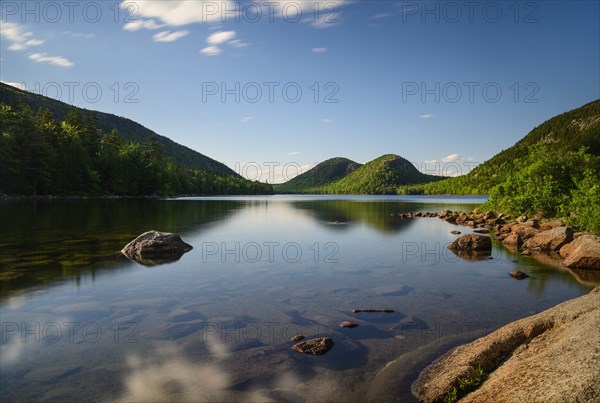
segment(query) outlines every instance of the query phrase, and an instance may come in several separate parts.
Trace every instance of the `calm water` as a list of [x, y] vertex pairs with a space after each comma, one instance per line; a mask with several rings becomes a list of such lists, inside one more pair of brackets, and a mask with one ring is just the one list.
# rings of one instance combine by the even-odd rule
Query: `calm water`
[[[363, 197], [273, 196], [163, 200], [104, 200], [2, 203], [0, 214], [0, 314], [2, 323], [0, 400], [157, 401], [191, 400], [318, 401], [410, 400], [410, 383], [433, 358], [455, 345], [473, 339], [504, 324], [588, 292], [592, 285], [579, 283], [569, 272], [558, 269], [552, 261], [546, 263], [512, 254], [495, 242], [491, 260], [461, 260], [445, 248], [456, 236], [449, 233], [457, 227], [435, 218], [399, 219], [390, 213], [473, 208], [484, 199], [453, 197]], [[132, 238], [149, 229], [177, 232], [195, 248], [176, 262], [157, 266], [143, 266], [128, 260], [117, 252]], [[333, 337], [335, 345], [327, 355], [315, 357], [294, 352], [288, 339], [296, 334]], [[512, 279], [507, 273], [518, 268], [532, 276], [523, 282]], [[354, 308], [394, 309], [395, 313], [351, 313]], [[346, 319], [361, 325], [353, 330], [338, 327]]]

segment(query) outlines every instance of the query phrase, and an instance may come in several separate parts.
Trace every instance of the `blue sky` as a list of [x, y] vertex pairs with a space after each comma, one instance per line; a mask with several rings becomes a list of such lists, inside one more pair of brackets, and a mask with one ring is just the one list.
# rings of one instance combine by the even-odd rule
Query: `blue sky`
[[153, 1], [41, 2], [1, 1], [1, 79], [76, 105], [128, 117], [176, 141], [224, 163], [251, 178], [281, 180], [328, 158], [341, 155], [362, 163], [387, 153], [399, 154], [429, 172], [447, 174], [462, 173], [509, 147], [546, 119], [600, 97], [600, 3], [596, 1], [486, 1], [482, 2], [336, 1]]

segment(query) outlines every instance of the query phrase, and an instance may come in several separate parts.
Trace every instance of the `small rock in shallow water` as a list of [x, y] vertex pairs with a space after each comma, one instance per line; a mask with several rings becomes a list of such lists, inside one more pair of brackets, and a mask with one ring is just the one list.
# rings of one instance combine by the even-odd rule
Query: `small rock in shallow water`
[[366, 312], [371, 313], [375, 312], [392, 313], [394, 312], [394, 310], [388, 309], [382, 309], [384, 310], [378, 309], [367, 309], [363, 310], [359, 309], [353, 309], [352, 313], [357, 313]]
[[456, 235], [461, 234], [461, 231], [456, 230], [452, 230], [454, 231], [451, 231], [451, 233]]
[[522, 280], [529, 277], [531, 277], [530, 276], [520, 271], [513, 271], [508, 274], [515, 279]]
[[294, 341], [296, 342], [301, 341], [305, 339], [305, 336], [301, 335], [297, 335], [293, 336], [290, 340], [290, 341]]
[[359, 325], [349, 321], [345, 321], [340, 324], [341, 327], [350, 328], [354, 328], [359, 326]]
[[315, 355], [320, 355], [324, 354], [332, 348], [334, 344], [333, 340], [329, 338], [325, 337], [321, 337], [301, 342], [294, 345], [292, 349], [298, 352]]

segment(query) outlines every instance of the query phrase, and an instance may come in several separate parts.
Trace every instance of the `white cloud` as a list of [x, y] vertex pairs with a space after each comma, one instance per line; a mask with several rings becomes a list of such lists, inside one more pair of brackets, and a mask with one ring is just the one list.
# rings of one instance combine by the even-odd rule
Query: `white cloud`
[[422, 161], [423, 163], [428, 164], [434, 164], [439, 163], [439, 161], [435, 159], [431, 159], [433, 160], [426, 160]]
[[216, 56], [222, 53], [222, 49], [221, 49], [217, 46], [209, 46], [200, 50], [200, 53], [204, 54], [207, 56]]
[[232, 46], [237, 48], [246, 47], [250, 45], [249, 43], [242, 42], [242, 41], [238, 39], [235, 39], [228, 42], [227, 43]]
[[172, 32], [168, 30], [166, 31], [162, 31], [158, 33], [153, 36], [153, 40], [156, 42], [171, 42], [176, 41], [176, 40], [189, 34], [189, 31], [181, 30], [183, 31], [176, 31]]
[[36, 62], [43, 62], [62, 67], [70, 67], [74, 65], [74, 63], [67, 59], [61, 56], [49, 56], [45, 53], [34, 53], [29, 55], [29, 59], [33, 60]]
[[206, 40], [209, 45], [217, 45], [230, 41], [236, 36], [236, 32], [234, 31], [219, 31], [221, 32], [216, 32], [208, 36], [207, 40]]
[[94, 38], [96, 35], [93, 33], [89, 33], [87, 34], [69, 31], [66, 31], [62, 34], [73, 38], [78, 38], [89, 39]]
[[29, 47], [38, 46], [44, 43], [44, 40], [32, 38], [33, 32], [26, 30], [25, 26], [9, 22], [0, 22], [0, 36], [4, 38], [11, 43], [8, 49], [14, 51], [20, 51], [28, 49]]
[[393, 14], [391, 13], [377, 13], [379, 14], [375, 14], [368, 17], [368, 19], [380, 19], [387, 18], [393, 16]]
[[461, 158], [459, 154], [451, 154], [447, 156], [442, 158], [442, 161], [447, 162], [452, 162], [460, 160], [460, 158]]
[[241, 120], [242, 123], [246, 123], [252, 120], [254, 118], [247, 116], [245, 118], [244, 116]]
[[136, 31], [142, 29], [153, 30], [165, 27], [165, 24], [159, 24], [153, 19], [149, 19], [145, 20], [139, 19], [135, 21], [126, 22], [123, 27], [124, 30], [129, 31]]
[[311, 52], [316, 53], [326, 53], [328, 50], [328, 48], [324, 47], [319, 47], [317, 48], [313, 48], [312, 47]]
[[27, 47], [20, 43], [12, 43], [8, 48], [9, 50], [16, 51], [20, 51], [26, 49], [26, 48]]
[[333, 122], [332, 119], [327, 118], [323, 118], [322, 120], [321, 118], [321, 122], [325, 124], [329, 124]]
[[433, 117], [435, 115], [431, 114], [425, 114], [418, 116], [422, 119], [428, 119]]
[[289, 152], [288, 155], [299, 155], [302, 153], [298, 151], [291, 151], [293, 152]]
[[[235, 2], [228, 0], [221, 0], [217, 2], [213, 0], [185, 1], [187, 0], [140, 0], [136, 1], [128, 0], [123, 0], [120, 7], [126, 10], [131, 10], [135, 7], [135, 14], [132, 18], [137, 18], [156, 19], [169, 26], [180, 26], [195, 23], [208, 23], [221, 21], [222, 15], [227, 10], [235, 10]], [[235, 18], [230, 13], [229, 18]]]
[[1, 82], [7, 85], [9, 85], [22, 90], [26, 90], [26, 86], [25, 83], [13, 82], [0, 81]]

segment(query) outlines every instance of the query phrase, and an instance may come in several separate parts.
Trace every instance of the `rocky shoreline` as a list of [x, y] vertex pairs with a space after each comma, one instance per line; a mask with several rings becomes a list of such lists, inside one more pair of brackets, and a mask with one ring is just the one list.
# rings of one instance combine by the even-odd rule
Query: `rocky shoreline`
[[[419, 376], [412, 386], [413, 396], [423, 402], [471, 402], [496, 401], [527, 402], [531, 401], [550, 402], [600, 401], [600, 286], [596, 286], [589, 294], [563, 303], [540, 313], [511, 323], [475, 341], [456, 347], [434, 361]], [[448, 248], [461, 257], [470, 258], [472, 252], [489, 253], [492, 239], [500, 242], [511, 251], [542, 260], [560, 261], [560, 266], [569, 270], [578, 281], [583, 277], [600, 279], [600, 236], [578, 232], [558, 220], [536, 220], [522, 216], [515, 219], [502, 214], [471, 212], [455, 212], [447, 210], [437, 213], [404, 213], [395, 215], [401, 218], [437, 217], [447, 222], [472, 228], [473, 232], [457, 238]], [[517, 271], [508, 274], [519, 280], [527, 279], [527, 273]], [[453, 234], [460, 235], [460, 231], [452, 230]]]
[[[404, 219], [427, 217], [437, 217], [451, 224], [466, 226], [473, 229], [474, 234], [464, 235], [451, 244], [449, 248], [460, 256], [467, 256], [457, 252], [469, 252], [491, 248], [487, 241], [479, 235], [490, 234], [497, 241], [502, 242], [504, 246], [513, 251], [517, 251], [526, 256], [538, 254], [546, 254], [561, 260], [563, 266], [573, 270], [589, 270], [596, 271], [600, 270], [600, 236], [575, 231], [573, 228], [564, 225], [563, 221], [556, 219], [546, 220], [529, 219], [523, 215], [513, 220], [510, 216], [495, 213], [490, 211], [482, 213], [476, 211], [464, 212], [445, 210], [440, 212], [397, 213], [391, 215]], [[453, 234], [459, 234], [462, 232], [454, 230]], [[477, 243], [483, 246], [472, 246]]]

